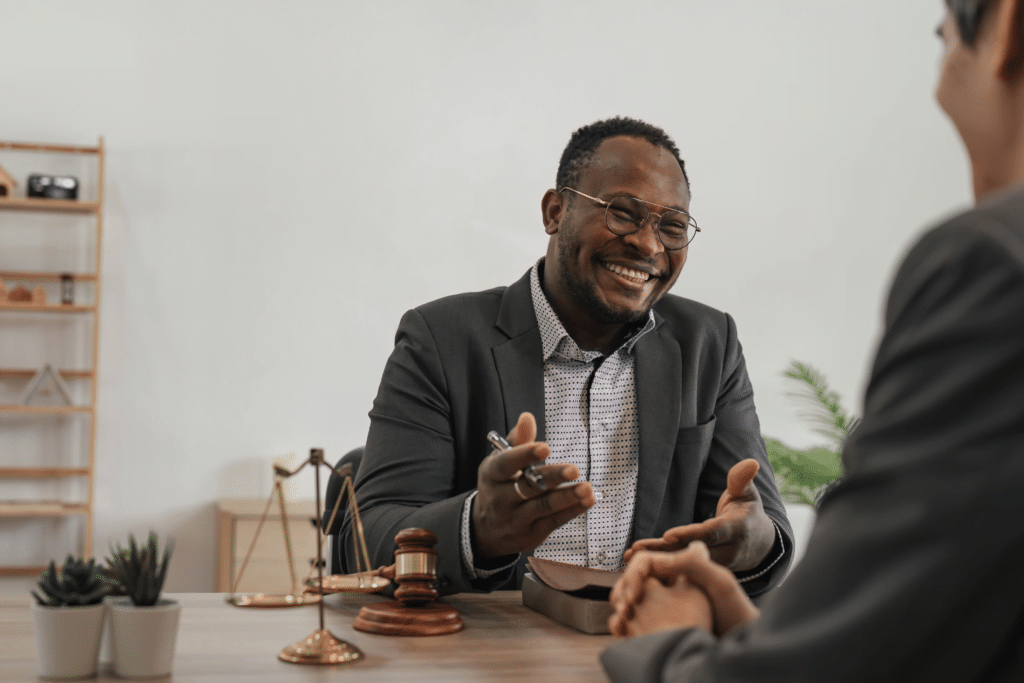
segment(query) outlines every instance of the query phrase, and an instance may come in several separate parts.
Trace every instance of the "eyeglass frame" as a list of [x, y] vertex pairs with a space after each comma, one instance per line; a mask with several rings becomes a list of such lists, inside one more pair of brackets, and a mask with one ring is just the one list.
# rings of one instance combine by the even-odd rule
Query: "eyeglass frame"
[[[645, 205], [667, 210], [660, 214], [648, 210], [648, 214], [635, 230], [625, 233], [616, 232], [608, 221], [608, 211], [613, 201], [605, 200], [591, 196], [573, 188], [566, 186], [558, 191], [567, 190], [586, 198], [605, 208], [605, 223], [610, 232], [619, 236], [634, 234], [642, 230], [652, 216], [658, 217], [652, 227], [659, 241], [666, 250], [677, 251], [684, 249], [691, 243], [698, 233], [702, 231], [691, 214], [686, 211], [649, 202], [630, 195], [622, 195], [616, 199], [622, 197], [631, 199]], [[688, 219], [688, 224], [692, 224], [695, 231], [693, 236], [682, 246], [673, 248], [665, 245], [661, 235], [660, 224], [663, 217], [667, 212], [673, 212], [685, 215]]]

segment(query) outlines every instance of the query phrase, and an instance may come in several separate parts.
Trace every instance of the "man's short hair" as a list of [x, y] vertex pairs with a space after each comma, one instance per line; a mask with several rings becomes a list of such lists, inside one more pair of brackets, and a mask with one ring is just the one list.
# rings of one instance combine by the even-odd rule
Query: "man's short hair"
[[966, 45], [973, 48], [977, 41], [979, 30], [987, 8], [992, 4], [991, 0], [945, 0], [947, 6], [956, 23], [962, 42]]
[[573, 133], [561, 157], [556, 177], [556, 189], [560, 190], [565, 187], [573, 187], [578, 181], [581, 174], [592, 159], [601, 143], [606, 139], [619, 136], [637, 137], [645, 140], [672, 153], [679, 164], [689, 192], [689, 180], [677, 146], [664, 130], [640, 120], [624, 117], [615, 117], [589, 124], [580, 128]]

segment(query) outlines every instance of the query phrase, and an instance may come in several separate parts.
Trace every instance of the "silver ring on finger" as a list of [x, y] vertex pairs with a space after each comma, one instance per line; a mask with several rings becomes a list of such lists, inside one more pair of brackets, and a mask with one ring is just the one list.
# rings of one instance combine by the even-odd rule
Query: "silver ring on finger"
[[520, 479], [518, 478], [513, 481], [515, 491], [521, 499], [525, 500], [529, 500], [529, 497], [525, 495], [521, 490], [519, 485]]

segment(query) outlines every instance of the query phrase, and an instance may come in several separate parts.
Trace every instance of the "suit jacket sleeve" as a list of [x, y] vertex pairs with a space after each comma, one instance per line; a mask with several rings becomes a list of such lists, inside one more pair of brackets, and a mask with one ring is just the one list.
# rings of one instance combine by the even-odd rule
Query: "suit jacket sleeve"
[[720, 388], [715, 403], [715, 418], [714, 433], [706, 463], [701, 473], [697, 495], [697, 519], [706, 519], [714, 517], [719, 499], [727, 485], [728, 471], [737, 463], [748, 458], [756, 459], [761, 465], [753, 483], [760, 494], [765, 511], [778, 529], [775, 543], [760, 567], [737, 574], [749, 596], [756, 597], [777, 586], [785, 576], [792, 559], [793, 533], [769, 463], [755, 408], [753, 390], [747, 371], [735, 324], [731, 316], [726, 315], [727, 334]]
[[[994, 212], [973, 212], [931, 232], [912, 250], [894, 281], [883, 335], [865, 398], [864, 417], [844, 452], [845, 478], [822, 503], [806, 554], [784, 583], [764, 600], [760, 619], [718, 640], [696, 629], [662, 633], [616, 644], [601, 656], [612, 680], [721, 681], [1014, 680], [1024, 662], [1024, 585], [1019, 576], [1024, 560], [1024, 505], [1020, 491], [1024, 481], [1024, 248], [1018, 212], [1014, 228]], [[629, 675], [628, 667], [646, 672], [644, 678]]]
[[[504, 572], [484, 580], [471, 581], [462, 567], [460, 544], [460, 524], [462, 507], [471, 490], [468, 482], [457, 482], [457, 477], [475, 477], [475, 467], [469, 473], [461, 472], [456, 461], [449, 390], [444, 368], [431, 330], [419, 311], [411, 310], [404, 315], [397, 331], [395, 348], [385, 367], [379, 391], [370, 414], [371, 424], [362, 461], [356, 476], [355, 489], [372, 566], [381, 566], [393, 563], [394, 536], [405, 527], [426, 528], [438, 535], [438, 588], [444, 594], [494, 588], [507, 581], [513, 571]], [[353, 541], [350, 520], [346, 519], [340, 535], [350, 566], [354, 566]]]

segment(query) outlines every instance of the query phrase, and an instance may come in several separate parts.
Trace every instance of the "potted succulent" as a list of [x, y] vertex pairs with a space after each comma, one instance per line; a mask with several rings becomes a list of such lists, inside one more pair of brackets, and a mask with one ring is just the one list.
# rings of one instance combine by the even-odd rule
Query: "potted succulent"
[[111, 592], [111, 585], [92, 559], [87, 562], [69, 555], [60, 569], [52, 560], [38, 580], [39, 593], [31, 591], [36, 600], [33, 610], [40, 676], [47, 678], [76, 678], [94, 676], [97, 671], [98, 653], [104, 620], [105, 608], [102, 600]]
[[133, 536], [129, 535], [127, 549], [118, 544], [111, 546], [111, 556], [107, 559], [108, 573], [118, 584], [118, 595], [105, 599], [110, 609], [110, 645], [114, 674], [123, 677], [151, 677], [166, 676], [171, 672], [181, 606], [175, 601], [160, 598], [173, 546], [170, 542], [166, 543], [162, 556], [159, 551], [157, 534], [151, 531], [145, 545], [138, 544]]

